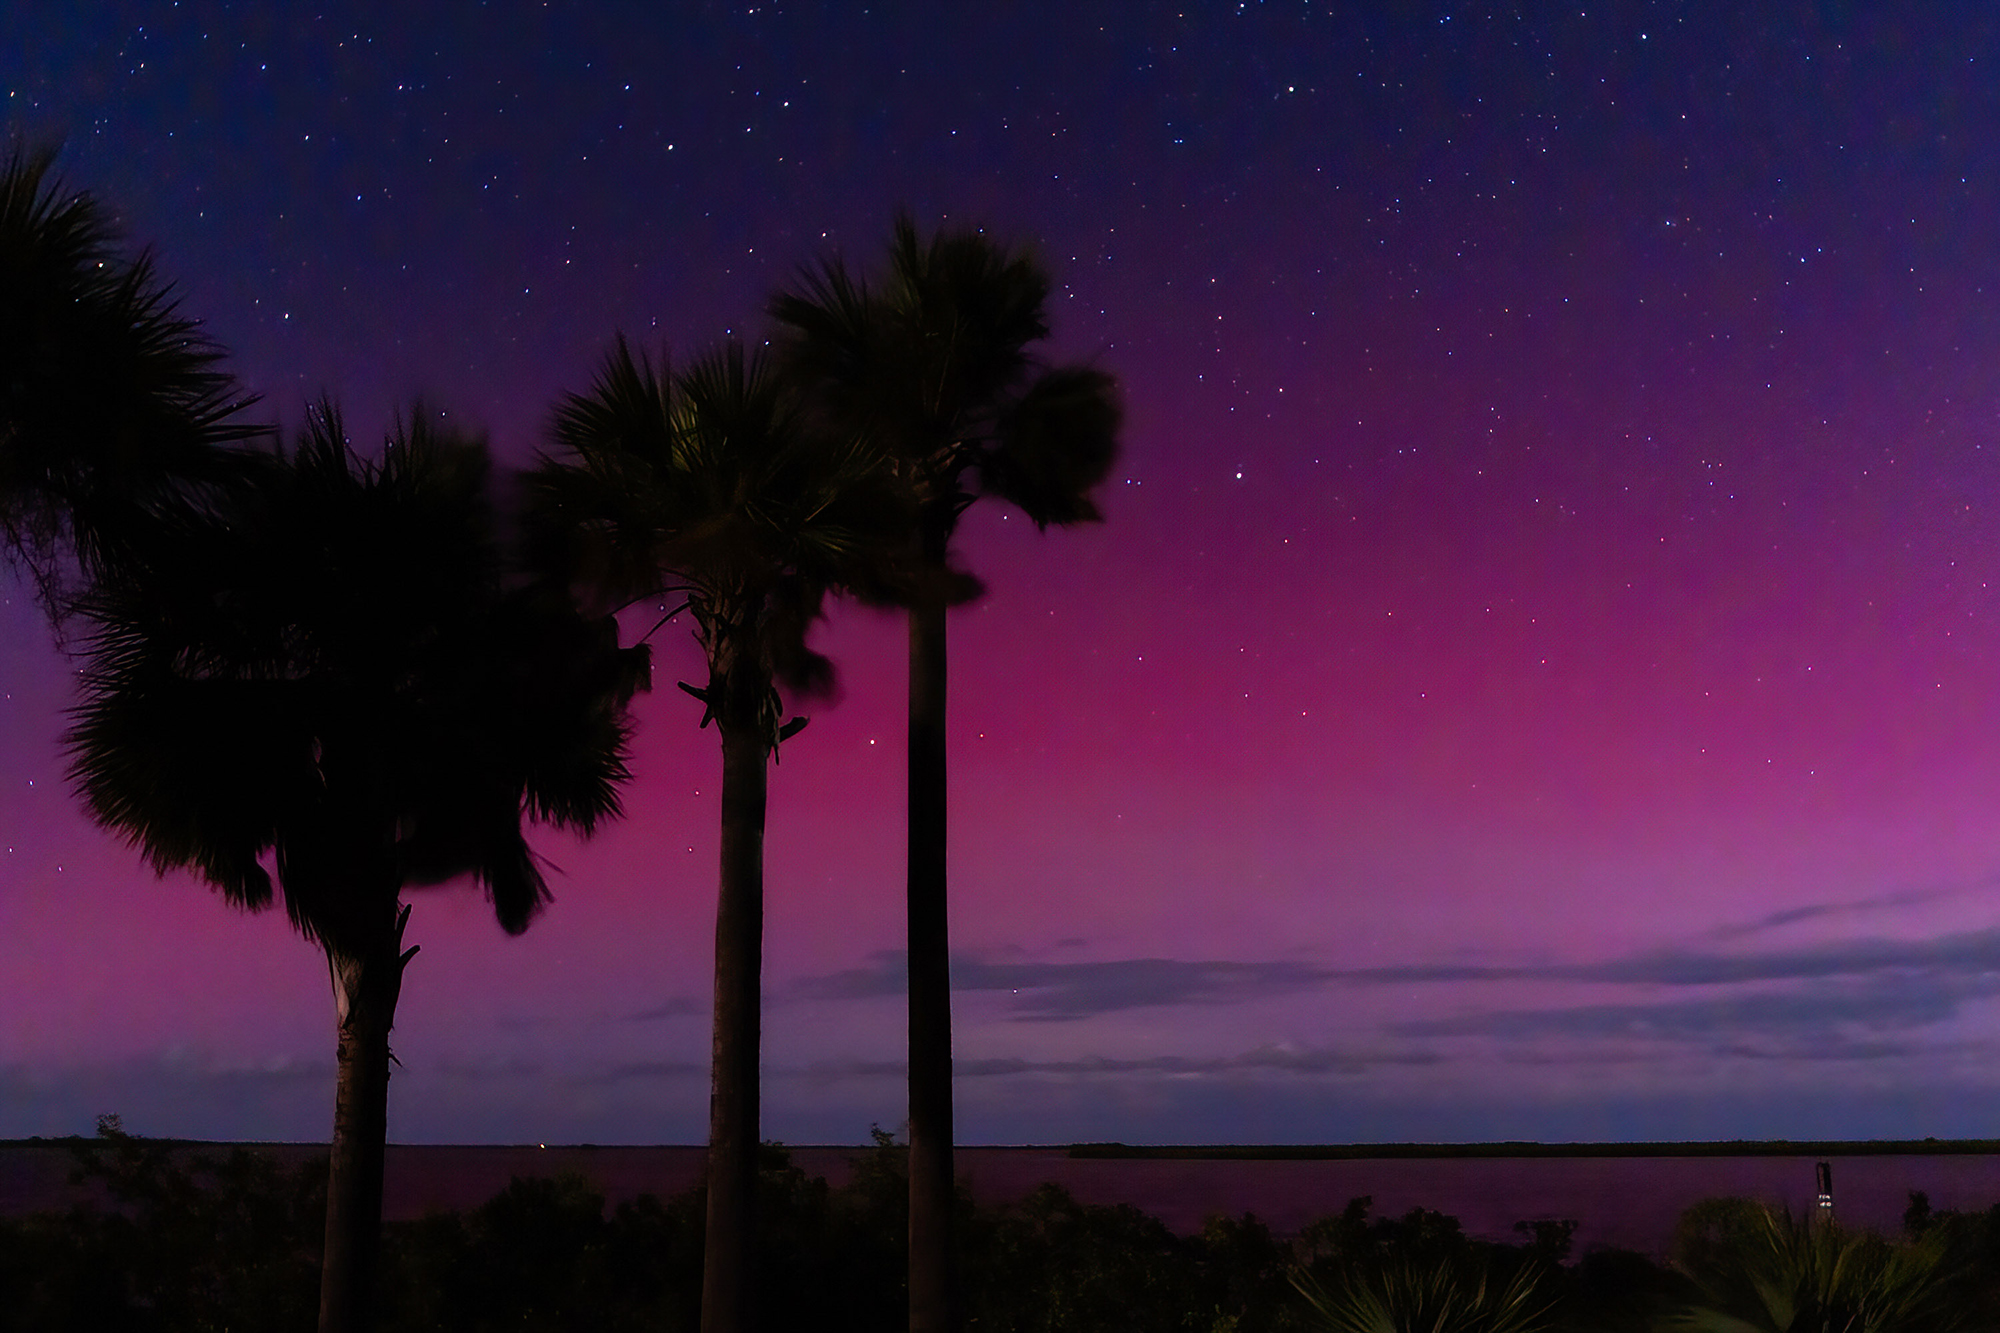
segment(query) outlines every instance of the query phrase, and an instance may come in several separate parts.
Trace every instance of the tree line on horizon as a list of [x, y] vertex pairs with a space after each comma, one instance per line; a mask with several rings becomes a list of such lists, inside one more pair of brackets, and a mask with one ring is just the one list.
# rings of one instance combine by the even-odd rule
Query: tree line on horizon
[[[807, 641], [828, 597], [847, 595], [906, 610], [910, 635], [908, 923], [910, 1058], [907, 1316], [912, 1333], [954, 1333], [963, 1324], [955, 1280], [945, 801], [946, 611], [981, 591], [951, 550], [958, 518], [979, 498], [1011, 502], [1043, 528], [1101, 519], [1090, 496], [1116, 458], [1121, 415], [1115, 380], [1096, 366], [1044, 364], [1049, 276], [1030, 252], [966, 230], [921, 234], [899, 214], [882, 270], [857, 275], [837, 256], [808, 265], [770, 301], [771, 351], [725, 342], [675, 369], [618, 339], [589, 388], [562, 396], [517, 517], [499, 512], [487, 448], [416, 403], [372, 452], [356, 447], [331, 399], [313, 404], [297, 440], [280, 441], [144, 253], [127, 258], [98, 201], [55, 177], [52, 155], [14, 148], [0, 175], [0, 541], [81, 667], [66, 745], [77, 793], [91, 818], [135, 847], [159, 874], [185, 868], [249, 911], [282, 903], [293, 926], [325, 954], [335, 1003], [338, 1075], [328, 1168], [318, 1321], [323, 1333], [373, 1327], [393, 1015], [411, 958], [405, 889], [471, 876], [509, 934], [523, 932], [549, 898], [524, 823], [591, 833], [618, 815], [633, 737], [628, 705], [651, 681], [647, 638], [684, 611], [705, 654], [707, 680], [685, 684], [723, 748], [711, 1102], [700, 1326], [707, 1333], [754, 1328], [765, 775], [772, 755], [805, 724], [786, 704], [824, 694], [833, 668]], [[646, 600], [679, 603], [635, 642], [622, 637], [618, 613]]]
[[[1209, 1217], [1197, 1233], [1179, 1234], [1133, 1205], [1093, 1205], [1050, 1183], [1013, 1202], [981, 1203], [961, 1190], [955, 1241], [968, 1326], [1000, 1333], [1964, 1333], [2000, 1326], [2000, 1211], [1942, 1212], [1913, 1190], [1899, 1237], [1886, 1237], [1737, 1198], [1708, 1199], [1686, 1209], [1663, 1253], [1571, 1248], [1577, 1221], [1541, 1218], [1516, 1223], [1512, 1244], [1468, 1236], [1455, 1216], [1422, 1207], [1384, 1216], [1362, 1195], [1283, 1236], [1252, 1214]], [[297, 1329], [312, 1317], [327, 1170], [238, 1146], [226, 1154], [130, 1135], [109, 1115], [94, 1139], [70, 1138], [77, 1183], [101, 1200], [0, 1221], [0, 1333], [90, 1328], [95, 1333]], [[570, 1174], [515, 1179], [483, 1204], [385, 1225], [381, 1329], [496, 1333], [500, 1330], [690, 1330], [700, 1325], [705, 1204], [702, 1185], [667, 1198], [644, 1194], [611, 1207], [595, 1181]], [[878, 1333], [905, 1318], [909, 1151], [879, 1128], [837, 1187], [796, 1167], [780, 1144], [763, 1144], [757, 1166], [758, 1244], [752, 1260], [773, 1326]]]

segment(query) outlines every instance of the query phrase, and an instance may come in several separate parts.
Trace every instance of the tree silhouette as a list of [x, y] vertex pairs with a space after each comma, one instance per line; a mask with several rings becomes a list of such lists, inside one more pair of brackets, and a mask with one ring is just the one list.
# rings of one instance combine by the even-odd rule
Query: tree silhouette
[[89, 194], [68, 191], [52, 173], [53, 155], [15, 147], [0, 168], [0, 367], [0, 543], [8, 556], [27, 570], [45, 610], [57, 620], [75, 591], [75, 574], [96, 575], [118, 559], [163, 497], [178, 491], [210, 489], [240, 478], [256, 456], [223, 447], [267, 432], [241, 417], [251, 402], [219, 367], [223, 354], [179, 308], [147, 256], [122, 258], [103, 208]]
[[645, 598], [682, 599], [709, 667], [706, 684], [680, 686], [703, 703], [702, 726], [715, 722], [723, 751], [720, 860], [715, 955], [711, 1106], [701, 1326], [705, 1333], [732, 1333], [752, 1326], [751, 1255], [759, 1121], [760, 988], [763, 904], [762, 854], [769, 758], [805, 721], [785, 721], [778, 686], [810, 696], [832, 685], [832, 664], [805, 644], [828, 591], [855, 577], [908, 519], [892, 481], [868, 449], [812, 432], [795, 396], [769, 364], [732, 343], [673, 377], [634, 355], [621, 337], [589, 393], [565, 397], [555, 416], [556, 454], [537, 473], [539, 523], [551, 559], [604, 605], [621, 606]]
[[774, 299], [770, 312], [788, 331], [783, 355], [811, 390], [826, 419], [887, 451], [917, 508], [908, 568], [897, 594], [909, 607], [908, 902], [910, 1189], [910, 1328], [915, 1333], [955, 1331], [959, 1317], [951, 1268], [952, 1150], [951, 1035], [946, 847], [946, 607], [976, 594], [978, 582], [953, 566], [950, 541], [963, 510], [983, 495], [1012, 501], [1042, 528], [1101, 519], [1089, 495], [1115, 460], [1120, 413], [1111, 376], [1090, 366], [1044, 367], [1028, 349], [1047, 335], [1048, 274], [1031, 255], [970, 231], [941, 231], [924, 243], [907, 215], [894, 223], [887, 273], [873, 288], [835, 258], [823, 262]]
[[585, 622], [557, 590], [510, 583], [489, 503], [485, 446], [443, 434], [417, 414], [372, 463], [350, 449], [335, 410], [322, 404], [297, 447], [219, 507], [168, 506], [157, 525], [81, 603], [88, 626], [81, 700], [66, 738], [73, 777], [92, 817], [139, 848], [158, 872], [189, 867], [244, 909], [271, 905], [275, 878], [291, 923], [325, 952], [337, 1011], [337, 1075], [319, 1325], [324, 1331], [369, 1328], [380, 1224], [391, 1028], [406, 964], [404, 888], [472, 874], [508, 933], [522, 932], [549, 894], [522, 830], [523, 816], [588, 833], [618, 810], [617, 786], [626, 778], [624, 706], [644, 671], [644, 652], [619, 651], [613, 624]]

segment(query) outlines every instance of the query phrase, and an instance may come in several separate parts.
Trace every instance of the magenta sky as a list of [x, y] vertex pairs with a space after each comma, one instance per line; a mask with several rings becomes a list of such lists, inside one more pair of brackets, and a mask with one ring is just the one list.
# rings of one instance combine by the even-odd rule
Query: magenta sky
[[[112, 6], [115, 18], [0, 17], [0, 76], [12, 127], [66, 139], [65, 170], [113, 203], [282, 420], [325, 387], [369, 436], [415, 393], [488, 429], [505, 458], [526, 461], [558, 392], [583, 385], [616, 330], [690, 349], [729, 329], [755, 332], [767, 289], [827, 245], [871, 261], [895, 206], [1039, 240], [1058, 278], [1056, 350], [1113, 369], [1128, 392], [1127, 450], [1096, 530], [1046, 535], [997, 511], [968, 517], [963, 549], [992, 592], [953, 624], [953, 854], [961, 1137], [973, 1142], [1992, 1135], [2000, 1123], [2000, 341], [2000, 24], [1945, 3], [1743, 20], [1726, 4], [1582, 6], [1543, 22], [1441, 7], [1405, 22], [1362, 17], [1377, 6], [1219, 5], [1105, 29], [1061, 3], [942, 21], [930, 6], [712, 8], [674, 23], [522, 3], [456, 7], [421, 27], [411, 6]], [[240, 917], [188, 878], [160, 882], [76, 812], [59, 753], [65, 663], [14, 579], [0, 629], [0, 1135], [83, 1133], [106, 1110], [143, 1134], [323, 1138], [330, 1113], [332, 1022], [323, 964], [276, 916]], [[667, 688], [645, 702], [630, 817], [587, 847], [547, 838], [559, 901], [524, 939], [505, 940], [470, 890], [421, 893], [396, 1048], [391, 1135], [410, 1141], [694, 1141], [703, 1132], [718, 753], [691, 700]], [[782, 754], [769, 826], [766, 1134], [794, 1141], [855, 1141], [900, 1110], [901, 642], [893, 620], [842, 609], [824, 631], [847, 692]], [[697, 669], [683, 635], [662, 631], [661, 682]]]

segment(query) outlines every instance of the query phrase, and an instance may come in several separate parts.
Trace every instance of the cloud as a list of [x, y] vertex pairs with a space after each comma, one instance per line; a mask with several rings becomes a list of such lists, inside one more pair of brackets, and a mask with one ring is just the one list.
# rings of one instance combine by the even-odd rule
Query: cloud
[[[1441, 1064], [1443, 1057], [1428, 1050], [1341, 1050], [1269, 1045], [1245, 1052], [1219, 1057], [1190, 1057], [1171, 1055], [1131, 1058], [1088, 1056], [1065, 1059], [1035, 1059], [1004, 1057], [954, 1060], [953, 1073], [957, 1079], [988, 1079], [1018, 1076], [1115, 1076], [1218, 1077], [1265, 1070], [1306, 1076], [1362, 1074], [1385, 1066], [1423, 1066]], [[901, 1061], [847, 1061], [816, 1064], [802, 1069], [770, 1071], [774, 1077], [801, 1077], [821, 1081], [848, 1078], [904, 1078], [908, 1067]]]
[[162, 1081], [200, 1081], [212, 1086], [252, 1089], [321, 1084], [330, 1085], [337, 1072], [333, 1062], [323, 1059], [279, 1053], [252, 1060], [220, 1057], [211, 1052], [178, 1045], [162, 1050], [153, 1061], [131, 1061], [128, 1068], [150, 1068]]
[[1106, 1075], [1146, 1074], [1211, 1077], [1255, 1071], [1272, 1071], [1303, 1075], [1359, 1075], [1384, 1066], [1418, 1066], [1440, 1064], [1442, 1057], [1428, 1050], [1343, 1050], [1270, 1045], [1233, 1055], [1214, 1057], [1163, 1056], [1128, 1058], [1094, 1056], [1065, 1060], [992, 1059], [960, 1062], [954, 1072], [965, 1077], [993, 1077], [1019, 1074]]
[[1902, 976], [1788, 982], [1761, 989], [1734, 989], [1727, 993], [1644, 1002], [1604, 1003], [1487, 1010], [1440, 1018], [1408, 1020], [1391, 1025], [1391, 1031], [1413, 1038], [1478, 1037], [1525, 1045], [1555, 1040], [1574, 1051], [1579, 1043], [1677, 1044], [1699, 1047], [1725, 1057], [1798, 1061], [1848, 1061], [1898, 1058], [1935, 1050], [1913, 1039], [1913, 1034], [1953, 1019], [1967, 999], [2000, 994], [2000, 976], [1991, 975], [1919, 985]]
[[487, 1055], [470, 1057], [448, 1056], [440, 1057], [433, 1065], [434, 1072], [446, 1078], [456, 1080], [532, 1080], [541, 1078], [547, 1072], [542, 1062], [516, 1056]]
[[630, 1083], [680, 1079], [695, 1077], [706, 1078], [710, 1072], [707, 1064], [699, 1062], [666, 1060], [629, 1062], [569, 1076], [566, 1081], [578, 1086], [605, 1086]]
[[[1942, 1059], [1964, 1044], [1940, 1028], [1961, 1017], [1968, 1003], [2000, 996], [2000, 929], [1963, 930], [1922, 938], [1850, 937], [1814, 943], [1757, 944], [1756, 935], [1803, 923], [1852, 919], [1926, 895], [1899, 894], [1767, 914], [1735, 930], [1674, 946], [1579, 962], [1425, 961], [1377, 967], [1332, 967], [1294, 958], [1258, 961], [1131, 958], [1085, 961], [1039, 961], [1018, 956], [958, 954], [953, 961], [955, 991], [996, 996], [1010, 1019], [1032, 1023], [1071, 1022], [1127, 1011], [1176, 1006], [1222, 1006], [1303, 992], [1390, 987], [1413, 989], [1411, 1016], [1379, 1028], [1381, 1050], [1297, 1051], [1283, 1048], [1216, 1058], [983, 1059], [959, 1062], [960, 1077], [975, 1080], [1013, 1076], [1219, 1078], [1261, 1069], [1324, 1075], [1440, 1060], [1430, 1047], [1480, 1043], [1507, 1063], [1570, 1066], [1654, 1060], [1667, 1053], [1724, 1061], [1891, 1066], [1897, 1059]], [[797, 983], [793, 996], [814, 1001], [900, 997], [906, 986], [903, 954], [874, 953], [863, 966]], [[855, 1077], [901, 1078], [901, 1064], [842, 1068]], [[1521, 1005], [1518, 998], [1484, 988], [1538, 986], [1537, 1003]], [[1996, 1052], [1967, 1049], [1958, 1055], [1978, 1063]], [[822, 1067], [811, 1078], [840, 1076]]]
[[1705, 938], [1717, 940], [1745, 937], [1780, 929], [1804, 921], [1869, 915], [1958, 898], [1970, 894], [1987, 894], [2000, 885], [2000, 875], [1992, 875], [1973, 882], [1946, 887], [1901, 890], [1863, 898], [1783, 909], [1746, 922], [1720, 926], [1706, 932]]
[[[1956, 1019], [1969, 1001], [2000, 995], [2000, 930], [1977, 930], [1920, 939], [1853, 938], [1788, 948], [1742, 951], [1683, 949], [1650, 951], [1590, 964], [1478, 969], [1476, 979], [1515, 979], [1644, 987], [1656, 993], [1635, 1000], [1485, 1009], [1452, 1016], [1401, 1021], [1389, 1030], [1414, 1039], [1469, 1037], [1497, 1041], [1513, 1048], [1510, 1058], [1551, 1064], [1602, 1060], [1606, 1044], [1635, 1049], [1679, 1046], [1727, 1059], [1799, 1062], [1875, 1062], [1941, 1054], [1941, 1047], [1918, 1034]], [[1803, 910], [1767, 916], [1762, 922], [1779, 926], [1821, 914]]]
[[[1012, 1010], [1018, 1017], [1035, 1020], [1070, 1020], [1127, 1009], [1194, 1003], [1225, 1003], [1300, 990], [1322, 984], [1336, 974], [1311, 964], [1284, 960], [1254, 962], [1136, 958], [1074, 963], [994, 961], [964, 953], [952, 958], [953, 990], [961, 992], [1006, 992], [1013, 996]], [[811, 999], [855, 999], [904, 995], [907, 986], [903, 952], [885, 951], [872, 955], [868, 966], [801, 981], [798, 994]]]
[[56, 1068], [0, 1063], [0, 1136], [89, 1134], [98, 1114], [120, 1113], [129, 1132], [152, 1136], [222, 1139], [274, 1138], [307, 1141], [324, 1134], [334, 1090], [335, 1070], [325, 1059], [280, 1054], [253, 1060], [221, 1058], [204, 1051], [176, 1048], [150, 1056]]
[[1758, 952], [1732, 952], [1679, 948], [1647, 951], [1595, 962], [1532, 964], [1417, 964], [1355, 969], [1327, 969], [1320, 974], [1325, 981], [1364, 984], [1541, 981], [1694, 987], [1905, 972], [1976, 974], [2000, 969], [2000, 928], [1910, 940], [1858, 938]]
[[1696, 986], [1772, 980], [1795, 980], [1905, 972], [1974, 976], [2000, 969], [2000, 929], [1986, 929], [1922, 939], [1853, 938], [1814, 945], [1752, 953], [1705, 953], [1678, 949], [1645, 953], [1596, 965], [1550, 969], [1549, 976], [1560, 979]]
[[[1524, 964], [1422, 963], [1364, 968], [1332, 968], [1297, 960], [1236, 961], [1135, 958], [1071, 962], [997, 961], [968, 953], [953, 958], [953, 990], [964, 993], [1008, 993], [1014, 1016], [1031, 1021], [1068, 1021], [1129, 1009], [1190, 1004], [1228, 1004], [1326, 986], [1439, 985], [1527, 981], [1692, 988], [1838, 979], [1901, 978], [1899, 985], [1870, 992], [1890, 1007], [1908, 1000], [1899, 992], [1921, 978], [1933, 998], [1946, 998], [1976, 980], [2000, 974], [2000, 928], [1917, 939], [1858, 938], [1760, 951], [1679, 948], [1647, 951], [1593, 962]], [[864, 966], [798, 982], [794, 995], [815, 1001], [902, 996], [906, 986], [903, 953], [883, 950]]]
[[707, 1002], [690, 997], [670, 997], [658, 1005], [622, 1016], [624, 1022], [647, 1022], [673, 1018], [708, 1014], [710, 1006]]
[[[863, 999], [905, 995], [907, 989], [907, 971], [904, 951], [889, 950], [870, 953], [868, 963], [861, 967], [818, 976], [802, 978], [794, 987], [798, 997], [815, 1000]], [[954, 957], [955, 970], [960, 960]]]

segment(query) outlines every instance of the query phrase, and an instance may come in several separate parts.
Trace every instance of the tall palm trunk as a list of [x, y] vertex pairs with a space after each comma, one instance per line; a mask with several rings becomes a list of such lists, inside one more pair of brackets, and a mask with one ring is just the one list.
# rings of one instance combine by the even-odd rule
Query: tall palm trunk
[[318, 1326], [321, 1333], [364, 1333], [374, 1327], [373, 1305], [381, 1225], [391, 1033], [404, 968], [416, 949], [402, 951], [401, 942], [410, 909], [397, 911], [392, 897], [388, 909], [395, 917], [354, 947], [327, 946], [338, 1020], [336, 1108], [330, 1150], [327, 1208]]
[[907, 938], [909, 1057], [909, 1327], [912, 1333], [955, 1333], [958, 1327], [952, 1215], [954, 1199], [951, 1010], [947, 897], [946, 714], [947, 675], [945, 606], [941, 595], [925, 596], [910, 612], [908, 776]]
[[[753, 691], [739, 684], [717, 711], [723, 749], [721, 847], [716, 939], [709, 1140], [701, 1333], [745, 1333], [754, 1327], [752, 1272], [755, 1221], [756, 1153], [758, 1148], [763, 898], [762, 847], [766, 816], [768, 740], [744, 697]], [[769, 684], [754, 692], [759, 704]]]

